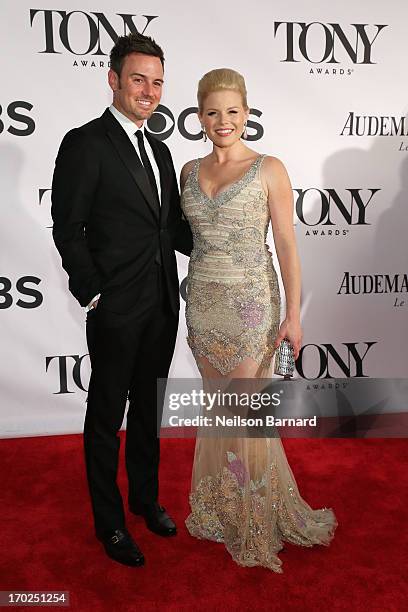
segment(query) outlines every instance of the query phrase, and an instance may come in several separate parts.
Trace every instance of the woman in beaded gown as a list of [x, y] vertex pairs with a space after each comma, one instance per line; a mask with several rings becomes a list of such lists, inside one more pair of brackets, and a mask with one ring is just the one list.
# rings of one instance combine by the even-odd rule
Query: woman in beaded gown
[[[198, 87], [199, 116], [204, 134], [213, 142], [213, 151], [207, 157], [188, 162], [181, 172], [182, 208], [193, 232], [194, 247], [190, 260], [187, 284], [186, 318], [189, 344], [206, 388], [211, 387], [211, 380], [257, 379], [271, 377], [274, 351], [284, 337], [291, 341], [297, 358], [301, 343], [300, 308], [300, 269], [293, 228], [293, 204], [291, 187], [284, 165], [276, 158], [258, 154], [244, 144], [246, 121], [249, 113], [244, 78], [231, 69], [216, 69], [203, 76]], [[301, 496], [279, 438], [197, 437], [190, 498], [191, 513], [185, 521], [190, 534], [198, 538], [222, 542], [237, 563], [244, 566], [264, 566], [276, 572], [282, 572], [279, 554], [285, 541], [308, 547], [318, 544], [329, 545], [338, 523], [331, 508], [313, 510]], [[265, 242], [270, 220], [286, 295], [286, 317], [280, 326], [280, 299], [278, 282], [271, 255]]]

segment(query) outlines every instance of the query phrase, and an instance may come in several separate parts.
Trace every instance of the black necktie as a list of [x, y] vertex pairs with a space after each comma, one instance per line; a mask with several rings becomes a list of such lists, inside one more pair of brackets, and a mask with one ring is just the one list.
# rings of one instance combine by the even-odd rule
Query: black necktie
[[[138, 142], [140, 157], [148, 178], [152, 191], [154, 199], [157, 205], [158, 214], [160, 215], [160, 203], [157, 186], [156, 180], [154, 174], [151, 164], [146, 152], [142, 130], [138, 130], [135, 132]], [[155, 255], [155, 261], [158, 265], [162, 265], [162, 260], [160, 244]]]
[[145, 170], [155, 199], [160, 210], [160, 203], [156, 181], [152, 167], [145, 149], [144, 139], [142, 130], [138, 130], [135, 132], [138, 142], [140, 157]]

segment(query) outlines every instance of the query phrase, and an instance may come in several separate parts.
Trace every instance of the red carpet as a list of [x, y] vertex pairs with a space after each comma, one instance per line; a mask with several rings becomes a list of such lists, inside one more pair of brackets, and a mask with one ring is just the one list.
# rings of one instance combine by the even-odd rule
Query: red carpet
[[[294, 610], [400, 611], [408, 607], [407, 571], [408, 443], [405, 439], [337, 440], [284, 440], [285, 447], [302, 495], [313, 507], [332, 506], [340, 524], [330, 547], [301, 548], [288, 544], [281, 556], [284, 574], [277, 574], [261, 568], [241, 568], [234, 563], [222, 545], [192, 539], [182, 523], [188, 512], [188, 492], [194, 440], [162, 440], [161, 500], [178, 522], [180, 532], [176, 538], [162, 539], [147, 531], [139, 518], [129, 516], [128, 527], [146, 555], [145, 568], [127, 568], [110, 561], [93, 535], [91, 516], [84, 474], [81, 435], [0, 440], [1, 481], [0, 590], [64, 590], [70, 592], [72, 610], [96, 611], [165, 610], [175, 611], [226, 610]], [[122, 468], [119, 481], [124, 492], [126, 479]]]

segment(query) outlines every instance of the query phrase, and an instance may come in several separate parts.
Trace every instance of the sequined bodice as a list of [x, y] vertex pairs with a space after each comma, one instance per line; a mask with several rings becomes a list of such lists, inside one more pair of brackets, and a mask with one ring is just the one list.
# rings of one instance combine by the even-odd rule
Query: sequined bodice
[[270, 264], [270, 256], [265, 242], [270, 218], [267, 199], [261, 184], [259, 169], [264, 156], [260, 154], [243, 177], [215, 196], [211, 198], [202, 191], [198, 180], [200, 160], [196, 160], [185, 186], [182, 198], [182, 207], [191, 226], [194, 238], [194, 248], [191, 258], [190, 271], [196, 279], [221, 281], [229, 283], [254, 277], [259, 266]]

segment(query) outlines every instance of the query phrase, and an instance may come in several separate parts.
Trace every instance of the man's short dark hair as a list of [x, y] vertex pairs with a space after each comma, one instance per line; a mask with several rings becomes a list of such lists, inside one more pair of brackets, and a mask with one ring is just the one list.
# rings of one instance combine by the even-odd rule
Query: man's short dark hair
[[132, 53], [140, 53], [157, 57], [159, 58], [164, 69], [164, 56], [162, 48], [150, 37], [137, 33], [132, 33], [128, 35], [119, 37], [110, 53], [110, 67], [120, 77], [124, 61], [127, 56]]

